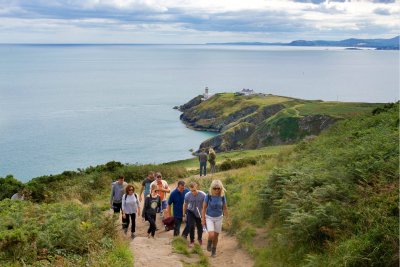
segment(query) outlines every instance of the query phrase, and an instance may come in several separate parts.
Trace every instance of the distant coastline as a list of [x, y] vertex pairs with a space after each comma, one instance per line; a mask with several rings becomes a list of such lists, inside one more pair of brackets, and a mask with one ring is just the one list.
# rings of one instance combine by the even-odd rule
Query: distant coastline
[[275, 42], [276, 43], [256, 42], [239, 42], [217, 43], [207, 43], [207, 45], [237, 45], [260, 46], [310, 46], [335, 47], [358, 48], [373, 48], [377, 50], [399, 50], [399, 44], [400, 36], [396, 36], [396, 37], [388, 39], [360, 39], [352, 38], [338, 41], [318, 40], [312, 41], [300, 40], [296, 40], [289, 43]]

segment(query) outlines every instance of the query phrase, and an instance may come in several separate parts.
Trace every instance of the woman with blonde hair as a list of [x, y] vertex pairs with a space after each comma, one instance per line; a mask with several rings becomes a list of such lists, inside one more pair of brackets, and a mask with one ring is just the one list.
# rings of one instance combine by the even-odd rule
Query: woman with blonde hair
[[223, 216], [228, 216], [228, 212], [225, 195], [225, 188], [220, 180], [213, 180], [209, 189], [208, 193], [204, 199], [202, 213], [202, 224], [207, 226], [208, 234], [207, 251], [211, 251], [211, 256], [214, 257], [216, 256], [216, 249], [218, 241], [218, 237], [222, 229], [222, 224]]

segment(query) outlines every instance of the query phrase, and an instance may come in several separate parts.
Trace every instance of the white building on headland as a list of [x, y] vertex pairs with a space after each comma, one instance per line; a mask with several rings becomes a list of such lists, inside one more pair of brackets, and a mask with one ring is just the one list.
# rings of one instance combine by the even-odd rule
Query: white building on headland
[[206, 100], [208, 99], [213, 95], [209, 93], [209, 89], [206, 85], [205, 90], [205, 91], [203, 95], [203, 100]]
[[245, 96], [251, 95], [255, 95], [256, 93], [254, 90], [250, 89], [243, 88], [241, 91], [235, 93], [238, 95], [247, 95]]

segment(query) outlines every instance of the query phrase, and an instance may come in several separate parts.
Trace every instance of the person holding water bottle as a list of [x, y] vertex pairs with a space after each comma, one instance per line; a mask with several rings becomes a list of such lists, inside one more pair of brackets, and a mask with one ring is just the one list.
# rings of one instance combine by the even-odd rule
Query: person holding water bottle
[[210, 251], [212, 257], [216, 257], [216, 249], [218, 242], [218, 238], [220, 233], [222, 229], [222, 225], [223, 217], [228, 215], [228, 210], [225, 195], [225, 188], [220, 180], [213, 180], [209, 189], [208, 193], [205, 197], [203, 202], [202, 215], [202, 224], [206, 226], [208, 233], [207, 251]]

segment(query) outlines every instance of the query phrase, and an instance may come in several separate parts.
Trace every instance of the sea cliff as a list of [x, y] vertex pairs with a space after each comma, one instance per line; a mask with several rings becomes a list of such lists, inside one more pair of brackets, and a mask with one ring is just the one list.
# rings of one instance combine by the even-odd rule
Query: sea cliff
[[182, 113], [180, 118], [187, 127], [195, 130], [215, 132], [219, 134], [203, 142], [199, 148], [212, 147], [219, 152], [240, 149], [255, 149], [271, 145], [290, 144], [311, 136], [316, 136], [339, 120], [368, 112], [375, 108], [379, 104], [338, 102], [326, 102], [319, 100], [306, 100], [267, 94], [241, 95], [230, 93], [219, 93], [205, 100], [201, 95], [197, 96], [178, 108]]

